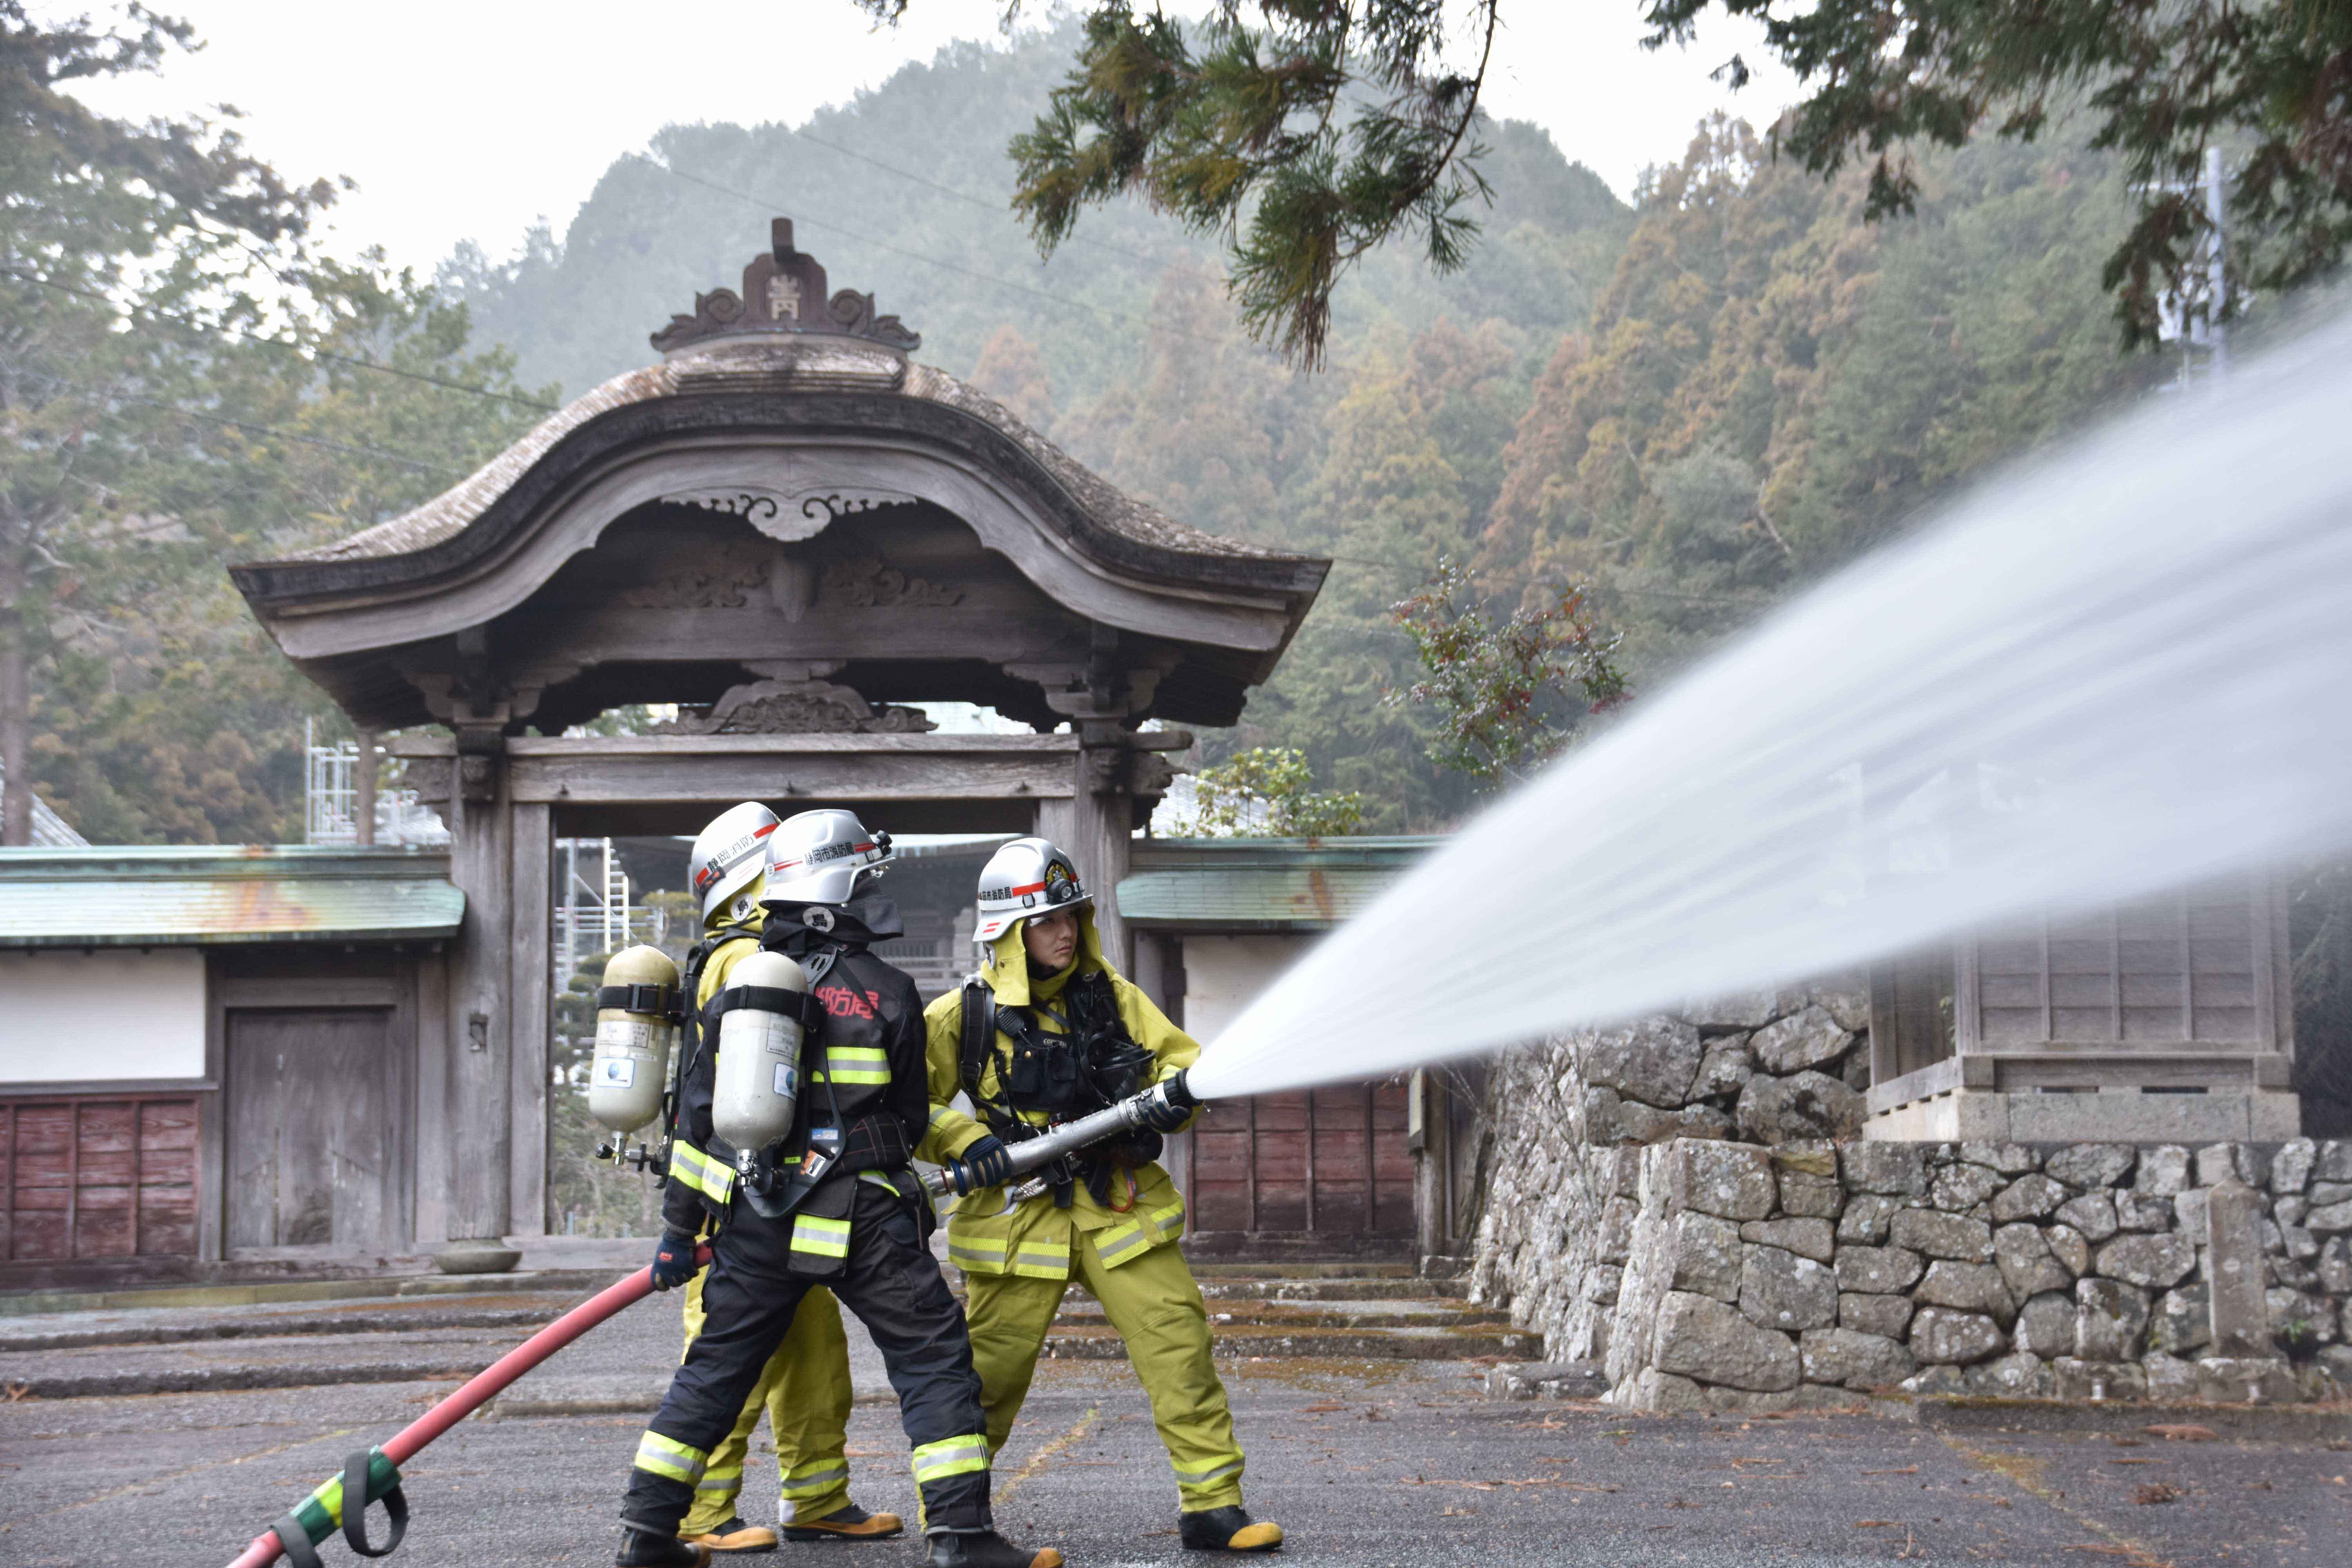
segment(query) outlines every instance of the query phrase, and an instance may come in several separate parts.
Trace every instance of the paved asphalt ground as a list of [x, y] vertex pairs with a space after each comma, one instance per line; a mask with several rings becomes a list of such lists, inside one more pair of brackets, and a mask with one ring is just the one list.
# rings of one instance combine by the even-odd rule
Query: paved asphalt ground
[[[2352, 1552], [2352, 1444], [1924, 1430], [1902, 1422], [1848, 1415], [1763, 1419], [1622, 1416], [1596, 1406], [1487, 1401], [1475, 1367], [1459, 1363], [1266, 1362], [1228, 1364], [1255, 1509], [1291, 1532], [1286, 1559], [1346, 1567], [1402, 1563], [1838, 1563], [1886, 1562], [2344, 1563]], [[14, 1568], [101, 1563], [222, 1565], [356, 1446], [385, 1437], [448, 1388], [447, 1384], [396, 1383], [299, 1389], [0, 1403], [0, 1563]], [[406, 1475], [414, 1518], [403, 1565], [605, 1563], [616, 1541], [614, 1513], [642, 1416], [574, 1415], [469, 1421], [423, 1455]], [[1017, 1541], [1059, 1545], [1078, 1568], [1177, 1562], [1173, 1489], [1139, 1390], [1122, 1363], [1050, 1363], [998, 1471], [999, 1521]], [[859, 1501], [911, 1513], [912, 1488], [892, 1406], [868, 1401], [856, 1407], [850, 1441]], [[577, 1377], [643, 1378], [672, 1342], [656, 1305], [617, 1337], [569, 1352]], [[767, 1563], [911, 1563], [918, 1548], [902, 1542], [785, 1548]], [[747, 1498], [753, 1518], [772, 1518], [767, 1484]]]

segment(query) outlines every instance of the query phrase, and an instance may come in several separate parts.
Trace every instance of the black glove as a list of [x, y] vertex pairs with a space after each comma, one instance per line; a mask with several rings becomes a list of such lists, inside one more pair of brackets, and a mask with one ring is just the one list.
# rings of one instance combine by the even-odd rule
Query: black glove
[[653, 1286], [657, 1290], [667, 1290], [688, 1284], [701, 1267], [697, 1258], [697, 1237], [677, 1231], [667, 1231], [661, 1238], [651, 1268]]
[[1188, 1094], [1171, 1091], [1171, 1085], [1181, 1086], [1180, 1080], [1171, 1080], [1158, 1086], [1144, 1098], [1140, 1109], [1140, 1121], [1144, 1126], [1158, 1133], [1173, 1133], [1182, 1130], [1197, 1108], [1197, 1101], [1192, 1101]]
[[1009, 1150], [1001, 1139], [992, 1134], [987, 1134], [968, 1147], [961, 1157], [949, 1164], [949, 1173], [960, 1196], [979, 1189], [1003, 1185], [1013, 1174]]

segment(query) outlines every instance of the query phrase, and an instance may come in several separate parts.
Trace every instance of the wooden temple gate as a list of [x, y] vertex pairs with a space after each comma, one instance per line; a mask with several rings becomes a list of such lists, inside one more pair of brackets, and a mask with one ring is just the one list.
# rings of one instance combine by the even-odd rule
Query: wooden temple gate
[[[1130, 839], [1172, 774], [1159, 752], [1190, 743], [1181, 731], [1142, 731], [1147, 719], [1231, 725], [1298, 628], [1329, 564], [1202, 534], [1120, 493], [956, 379], [909, 360], [918, 337], [853, 289], [835, 292], [779, 218], [770, 250], [654, 337], [665, 362], [614, 379], [575, 401], [452, 490], [415, 511], [322, 548], [233, 570], [239, 589], [278, 644], [367, 733], [439, 724], [391, 744], [452, 827], [451, 873], [468, 906], [415, 1066], [415, 1235], [421, 1246], [541, 1232], [548, 1113], [550, 855], [557, 836], [691, 832], [735, 800], [761, 799], [780, 811], [846, 805], [892, 830], [1039, 832], [1067, 847], [1098, 890], [1105, 939], [1122, 965], [1130, 959], [1115, 894]], [[939, 734], [908, 701], [979, 703], [1033, 726], [1032, 734]], [[577, 728], [616, 706], [678, 703], [680, 717], [646, 736], [585, 736]]]

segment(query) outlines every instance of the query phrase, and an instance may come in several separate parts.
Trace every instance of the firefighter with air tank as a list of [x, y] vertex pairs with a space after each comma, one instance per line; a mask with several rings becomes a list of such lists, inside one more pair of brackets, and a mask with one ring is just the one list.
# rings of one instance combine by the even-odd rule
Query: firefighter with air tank
[[920, 999], [911, 980], [868, 950], [899, 931], [888, 900], [862, 897], [891, 855], [887, 835], [870, 834], [845, 810], [799, 814], [762, 835], [767, 847], [757, 948], [733, 959], [717, 983], [698, 986], [698, 1017], [680, 1063], [663, 1236], [652, 1271], [660, 1289], [694, 1279], [698, 1238], [716, 1228], [700, 1290], [701, 1326], [639, 1447], [624, 1509], [619, 1568], [689, 1568], [710, 1561], [709, 1546], [680, 1537], [708, 1469], [739, 1429], [810, 1291], [822, 1285], [860, 1317], [881, 1352], [901, 1403], [932, 1568], [1058, 1568], [1059, 1552], [1017, 1549], [994, 1532], [990, 1508], [990, 1450], [964, 1320], [925, 1244], [929, 1212], [908, 1163], [929, 1112]]
[[[1186, 1548], [1238, 1552], [1273, 1552], [1284, 1540], [1279, 1525], [1252, 1521], [1243, 1507], [1244, 1458], [1216, 1370], [1202, 1296], [1178, 1247], [1185, 1205], [1158, 1158], [1161, 1133], [1181, 1131], [1192, 1114], [1181, 1078], [1200, 1049], [1103, 955], [1089, 896], [1069, 858], [1045, 839], [1030, 837], [1003, 846], [981, 873], [975, 939], [987, 946], [983, 969], [927, 1009], [929, 1125], [919, 1152], [943, 1164], [960, 1196], [949, 1222], [949, 1258], [965, 1272], [971, 1339], [992, 1451], [1003, 1446], [1028, 1392], [1044, 1341], [1073, 1277], [1100, 1301], [1147, 1392], [1180, 1489], [1180, 1539]], [[1012, 1146], [1061, 1123], [1124, 1103], [1139, 1108], [1128, 1133], [1066, 1156], [1007, 1192]], [[977, 1119], [952, 1107], [960, 1090], [978, 1110]]]

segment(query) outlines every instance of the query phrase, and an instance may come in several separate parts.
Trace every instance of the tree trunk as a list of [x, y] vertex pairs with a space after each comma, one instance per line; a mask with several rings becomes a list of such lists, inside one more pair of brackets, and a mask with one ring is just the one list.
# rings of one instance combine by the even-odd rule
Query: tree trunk
[[20, 595], [13, 592], [0, 592], [0, 847], [22, 847], [31, 843], [33, 790], [29, 759], [29, 719], [28, 652]]

